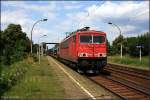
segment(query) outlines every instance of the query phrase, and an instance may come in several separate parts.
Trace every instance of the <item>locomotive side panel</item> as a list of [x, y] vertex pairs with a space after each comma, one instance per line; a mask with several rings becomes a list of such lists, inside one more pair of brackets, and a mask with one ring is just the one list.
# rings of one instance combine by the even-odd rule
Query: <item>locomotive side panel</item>
[[69, 41], [68, 40], [66, 41], [62, 41], [64, 42], [60, 43], [60, 50], [59, 57], [65, 59], [67, 59], [68, 54], [69, 50], [68, 47], [69, 49]]
[[75, 35], [71, 37], [72, 39], [70, 51], [71, 53], [71, 59], [70, 57], [71, 61], [78, 63], [77, 62], [77, 52], [76, 39], [76, 35]]
[[61, 43], [60, 46], [61, 50], [60, 48], [60, 54], [59, 55], [61, 56], [59, 57], [69, 61], [73, 62], [77, 62], [76, 51], [76, 38], [73, 36], [70, 37]]

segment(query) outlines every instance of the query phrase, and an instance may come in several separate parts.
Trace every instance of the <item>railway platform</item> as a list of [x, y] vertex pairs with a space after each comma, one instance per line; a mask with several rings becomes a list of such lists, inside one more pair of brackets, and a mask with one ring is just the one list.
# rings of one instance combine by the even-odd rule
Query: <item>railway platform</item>
[[54, 71], [55, 74], [59, 77], [61, 85], [63, 85], [65, 89], [66, 94], [68, 94], [68, 98], [66, 99], [91, 99], [108, 100], [120, 100], [121, 98], [108, 91], [108, 90], [100, 86], [93, 82], [89, 79], [82, 75], [81, 75], [73, 70], [67, 66], [61, 63], [55, 59], [49, 56], [47, 56], [48, 61]]

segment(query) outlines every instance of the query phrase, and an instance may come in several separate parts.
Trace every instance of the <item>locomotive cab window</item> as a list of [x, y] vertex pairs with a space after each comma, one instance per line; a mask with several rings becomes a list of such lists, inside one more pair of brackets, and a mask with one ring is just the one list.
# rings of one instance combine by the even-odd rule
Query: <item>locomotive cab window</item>
[[80, 43], [92, 43], [92, 36], [80, 36]]
[[93, 43], [104, 43], [105, 41], [105, 37], [103, 36], [93, 36]]
[[80, 36], [80, 43], [96, 43], [97, 44], [106, 42], [105, 41], [105, 37], [103, 36]]

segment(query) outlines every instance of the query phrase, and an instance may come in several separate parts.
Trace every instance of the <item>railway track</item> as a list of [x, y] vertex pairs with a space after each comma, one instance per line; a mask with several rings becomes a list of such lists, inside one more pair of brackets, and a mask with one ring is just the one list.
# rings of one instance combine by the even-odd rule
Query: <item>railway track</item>
[[110, 64], [110, 62], [107, 66], [107, 67], [104, 68], [108, 69], [106, 68], [111, 68], [115, 69], [113, 68], [120, 70], [124, 70], [131, 73], [135, 73], [139, 75], [138, 76], [150, 77], [150, 70], [145, 70], [141, 69], [133, 68], [130, 67], [129, 69], [129, 67], [117, 64]]
[[[119, 65], [110, 64], [109, 63], [107, 67], [105, 67], [103, 74], [99, 75], [92, 76], [90, 75], [84, 76], [86, 77], [97, 84], [101, 86], [110, 91], [121, 98], [127, 100], [150, 100], [150, 88], [149, 83], [150, 85], [150, 71], [145, 70], [141, 70], [137, 69], [124, 67]], [[111, 74], [106, 74], [109, 73]]]
[[147, 94], [150, 95], [150, 71], [146, 70], [141, 70], [133, 68], [124, 67], [122, 66], [114, 65], [110, 64], [109, 67], [106, 67], [105, 70], [110, 72], [111, 73], [111, 77], [108, 77], [115, 80], [118, 80], [118, 82], [123, 83], [129, 86], [130, 87], [134, 88]]
[[150, 96], [142, 92], [127, 86], [128, 85], [125, 85], [116, 81], [110, 79], [104, 76], [91, 76], [93, 77], [88, 77], [88, 78], [101, 86], [102, 86], [113, 93], [119, 96], [120, 98], [128, 100], [149, 100], [150, 98]]
[[118, 65], [109, 64], [104, 70], [105, 71], [110, 73], [110, 75], [91, 76], [88, 77], [88, 78], [96, 83], [101, 86], [102, 86], [123, 99], [132, 100], [150, 100], [150, 76], [149, 78], [150, 71], [144, 70], [140, 70], [132, 68], [129, 68]]

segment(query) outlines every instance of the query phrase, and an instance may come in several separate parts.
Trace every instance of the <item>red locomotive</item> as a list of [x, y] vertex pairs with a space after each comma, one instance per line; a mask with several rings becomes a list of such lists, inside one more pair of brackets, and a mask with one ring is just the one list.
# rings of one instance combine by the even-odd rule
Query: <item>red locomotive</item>
[[78, 30], [74, 32], [70, 33], [70, 35], [65, 38], [59, 45], [57, 48], [57, 56], [65, 62], [71, 64], [72, 64], [72, 66], [76, 67], [79, 72], [83, 72], [85, 73], [88, 71], [98, 71], [100, 72], [104, 67], [107, 63], [107, 54], [106, 37], [106, 33], [100, 31], [90, 30], [89, 31], [89, 27], [85, 27], [83, 28]]

